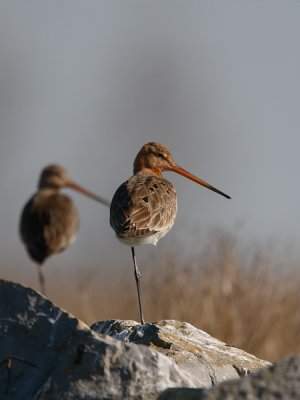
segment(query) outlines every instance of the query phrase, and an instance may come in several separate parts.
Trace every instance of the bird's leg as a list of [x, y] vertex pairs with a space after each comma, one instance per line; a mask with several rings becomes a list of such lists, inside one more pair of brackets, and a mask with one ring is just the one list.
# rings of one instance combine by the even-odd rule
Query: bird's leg
[[8, 394], [9, 389], [11, 381], [11, 372], [12, 364], [13, 360], [18, 361], [22, 363], [26, 364], [32, 367], [36, 367], [36, 365], [22, 358], [17, 356], [10, 355], [0, 363], [0, 367], [1, 366], [5, 364], [7, 369], [7, 382], [5, 392], [5, 394]]
[[140, 314], [141, 324], [144, 324], [145, 323], [143, 315], [140, 292], [140, 282], [141, 274], [138, 268], [136, 261], [135, 252], [134, 247], [131, 247], [132, 254], [134, 266], [134, 273], [136, 282], [138, 297], [139, 306]]
[[46, 295], [45, 285], [45, 281], [42, 266], [41, 264], [38, 264], [38, 276], [41, 292], [44, 295]]

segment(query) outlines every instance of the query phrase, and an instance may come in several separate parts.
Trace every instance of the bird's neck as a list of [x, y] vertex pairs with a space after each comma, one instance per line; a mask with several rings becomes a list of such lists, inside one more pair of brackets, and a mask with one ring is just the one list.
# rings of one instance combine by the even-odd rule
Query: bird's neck
[[134, 161], [133, 170], [134, 175], [138, 173], [157, 176], [161, 177], [162, 175], [162, 170], [153, 161], [152, 159], [152, 163], [150, 158], [144, 157], [139, 154], [138, 154]]
[[134, 168], [134, 175], [138, 173], [141, 173], [147, 175], [152, 175], [160, 177], [162, 176], [162, 172], [161, 169], [157, 169], [153, 168], [141, 167], [143, 168]]
[[59, 188], [45, 187], [41, 187], [43, 188], [39, 188], [38, 193], [43, 196], [47, 196], [59, 193], [60, 189]]

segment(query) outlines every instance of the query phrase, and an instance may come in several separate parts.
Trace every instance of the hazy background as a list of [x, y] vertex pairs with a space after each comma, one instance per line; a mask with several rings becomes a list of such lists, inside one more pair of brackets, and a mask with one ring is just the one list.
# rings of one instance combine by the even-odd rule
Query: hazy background
[[[159, 141], [168, 147], [180, 165], [232, 196], [232, 200], [227, 200], [181, 177], [170, 174], [165, 175], [176, 185], [180, 210], [174, 228], [158, 247], [137, 249], [141, 266], [148, 255], [159, 257], [165, 248], [197, 253], [211, 228], [238, 232], [245, 241], [258, 243], [275, 242], [279, 248], [289, 242], [297, 249], [300, 238], [299, 210], [300, 86], [300, 3], [296, 1], [133, 0], [81, 1], [2, 1], [0, 5], [0, 166], [1, 191], [0, 226], [1, 277], [37, 287], [36, 270], [20, 242], [18, 234], [19, 215], [24, 204], [35, 190], [40, 170], [49, 162], [63, 163], [77, 182], [110, 199], [119, 185], [131, 175], [133, 159], [142, 145], [149, 141]], [[67, 280], [74, 280], [78, 271], [96, 269], [101, 277], [102, 270], [108, 268], [117, 273], [120, 265], [132, 273], [130, 251], [116, 240], [109, 224], [109, 216], [106, 208], [74, 193], [73, 197], [81, 212], [81, 230], [77, 242], [65, 252], [47, 262], [46, 275], [49, 284], [63, 291]]]

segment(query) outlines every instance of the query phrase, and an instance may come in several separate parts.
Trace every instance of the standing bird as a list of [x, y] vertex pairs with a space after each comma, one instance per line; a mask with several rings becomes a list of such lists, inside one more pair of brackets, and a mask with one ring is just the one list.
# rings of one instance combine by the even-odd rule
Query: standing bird
[[20, 235], [29, 255], [38, 265], [38, 273], [41, 292], [45, 295], [45, 283], [42, 266], [46, 259], [52, 255], [60, 252], [76, 240], [79, 224], [79, 220], [77, 208], [71, 199], [59, 191], [63, 188], [69, 188], [77, 191], [107, 206], [111, 205], [108, 201], [92, 193], [81, 187], [71, 180], [68, 172], [62, 167], [58, 165], [49, 165], [43, 169], [39, 180], [37, 193], [34, 194], [26, 204], [22, 212], [20, 223]]
[[173, 171], [229, 199], [230, 197], [192, 174], [176, 164], [171, 154], [167, 148], [160, 144], [155, 142], [151, 142], [144, 145], [135, 158], [133, 171], [134, 175], [121, 185], [115, 193], [111, 202], [110, 211], [110, 224], [115, 232], [118, 239], [125, 244], [131, 247], [138, 298], [141, 323], [144, 324], [144, 320], [140, 292], [140, 282], [141, 274], [137, 266], [134, 247], [138, 245], [147, 244], [151, 244], [156, 245], [159, 239], [166, 235], [173, 225], [175, 221], [177, 210], [177, 205], [176, 190], [172, 183], [162, 177], [162, 171]]

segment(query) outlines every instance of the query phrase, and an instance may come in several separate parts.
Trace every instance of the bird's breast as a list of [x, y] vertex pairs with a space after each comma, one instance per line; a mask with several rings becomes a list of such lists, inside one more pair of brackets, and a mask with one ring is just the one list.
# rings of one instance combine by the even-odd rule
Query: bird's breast
[[118, 238], [124, 243], [133, 246], [144, 244], [154, 244], [170, 230], [175, 221], [177, 210], [176, 190], [172, 184], [164, 178], [155, 176], [138, 173], [132, 177], [118, 188], [111, 202], [110, 217], [110, 222], [112, 227], [115, 231]]

